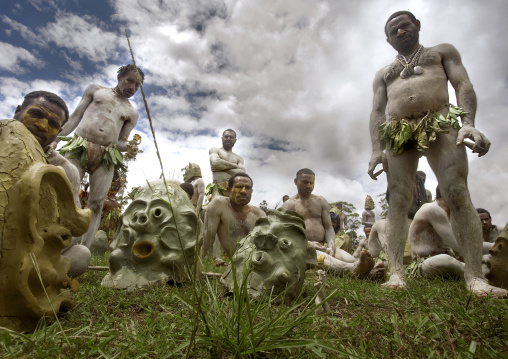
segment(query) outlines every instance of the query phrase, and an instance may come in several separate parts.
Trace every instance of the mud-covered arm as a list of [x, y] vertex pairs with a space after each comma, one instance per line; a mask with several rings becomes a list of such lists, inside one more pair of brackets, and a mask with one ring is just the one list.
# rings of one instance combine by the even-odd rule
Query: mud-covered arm
[[287, 210], [290, 210], [295, 211], [295, 207], [296, 208], [294, 200], [290, 198], [290, 199], [283, 203], [283, 208]]
[[209, 203], [205, 216], [204, 226], [205, 226], [204, 238], [203, 249], [203, 258], [211, 253], [212, 246], [214, 242], [220, 222], [220, 218], [221, 216], [220, 211], [221, 207], [220, 198], [216, 198]]
[[373, 84], [373, 90], [374, 94], [372, 111], [370, 117], [370, 121], [369, 125], [372, 148], [372, 154], [369, 163], [368, 173], [371, 178], [375, 180], [378, 179], [374, 176], [374, 172], [378, 164], [382, 164], [384, 155], [384, 145], [380, 138], [379, 131], [379, 126], [386, 120], [385, 116], [385, 112], [387, 104], [387, 92], [386, 85], [384, 81], [384, 69], [377, 71]]
[[461, 116], [462, 126], [457, 137], [457, 145], [461, 144], [465, 138], [470, 138], [475, 142], [473, 149], [473, 153], [477, 153], [481, 156], [485, 155], [488, 151], [490, 147], [490, 142], [485, 135], [475, 128], [475, 117], [477, 106], [477, 100], [476, 95], [465, 68], [462, 63], [460, 54], [455, 47], [449, 44], [442, 44], [438, 46], [442, 56], [442, 62], [448, 78], [456, 93], [457, 105], [462, 108], [468, 114]]
[[333, 252], [331, 253], [332, 257], [335, 253], [335, 234], [331, 220], [329, 209], [329, 206], [327, 202], [324, 198], [321, 198], [321, 210], [322, 214], [321, 215], [323, 224], [325, 231], [325, 240], [328, 248]]
[[[120, 132], [116, 146], [121, 152], [126, 152], [128, 149], [127, 144], [128, 146], [128, 138], [131, 132], [134, 128], [137, 123], [139, 114], [137, 112], [134, 108], [132, 114], [129, 119], [125, 121], [121, 131]], [[134, 145], [137, 149], [137, 145], [134, 144], [133, 147]]]
[[[62, 136], [67, 136], [76, 129], [82, 119], [84, 114], [86, 110], [93, 100], [94, 93], [101, 88], [99, 85], [92, 84], [87, 87], [84, 92], [81, 100], [76, 108], [62, 128], [62, 130], [59, 135]], [[60, 140], [57, 138], [54, 142], [56, 145]]]
[[205, 184], [204, 180], [200, 179], [199, 179], [196, 184], [196, 185], [198, 192], [198, 197], [197, 204], [196, 209], [197, 207], [197, 213], [199, 213], [201, 212], [204, 199], [205, 195]]
[[242, 170], [240, 171], [245, 172], [245, 167], [244, 160], [243, 158], [239, 156], [239, 159], [237, 165], [239, 170]]
[[225, 171], [225, 170], [234, 169], [238, 169], [239, 167], [237, 164], [227, 161], [224, 160], [219, 157], [219, 149], [214, 147], [212, 147], [209, 151], [210, 167], [211, 165], [212, 172]]
[[56, 151], [52, 151], [48, 156], [48, 162], [52, 165], [57, 166], [61, 166], [64, 170], [69, 181], [71, 185], [74, 199], [77, 207], [81, 209], [81, 204], [79, 200], [80, 181], [79, 172], [77, 168], [64, 157]]
[[443, 240], [445, 244], [452, 248], [455, 253], [461, 254], [460, 247], [454, 235], [450, 221], [449, 221], [445, 211], [438, 207], [430, 216], [431, 221], [430, 222], [435, 231], [439, 237]]
[[378, 257], [383, 249], [380, 240], [378, 230], [376, 225], [374, 225], [371, 230], [371, 232], [368, 239], [367, 245], [367, 249], [372, 256], [374, 257]]
[[360, 254], [363, 248], [367, 249], [368, 239], [369, 238], [365, 238], [358, 244], [357, 248], [353, 254], [353, 257], [358, 258], [360, 257]]

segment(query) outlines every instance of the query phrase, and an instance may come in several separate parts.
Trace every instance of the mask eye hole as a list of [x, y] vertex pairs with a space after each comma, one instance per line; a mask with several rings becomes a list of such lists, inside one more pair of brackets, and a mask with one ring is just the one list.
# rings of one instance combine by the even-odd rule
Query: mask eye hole
[[286, 238], [284, 238], [279, 241], [279, 247], [282, 249], [287, 249], [291, 247], [292, 245], [291, 241]]
[[156, 208], [153, 212], [153, 217], [156, 218], [160, 218], [162, 216], [162, 212], [161, 208]]

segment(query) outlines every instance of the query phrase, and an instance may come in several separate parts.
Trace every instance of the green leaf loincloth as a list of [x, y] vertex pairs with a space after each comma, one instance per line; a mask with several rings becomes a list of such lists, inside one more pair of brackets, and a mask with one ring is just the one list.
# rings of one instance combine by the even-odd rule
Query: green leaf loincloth
[[[80, 163], [81, 167], [87, 169], [88, 167], [88, 140], [78, 135], [72, 138], [66, 137], [59, 137], [60, 140], [69, 141], [58, 151], [63, 155], [70, 159], [77, 159]], [[105, 168], [109, 169], [112, 164], [117, 168], [119, 168], [125, 171], [126, 168], [123, 162], [123, 156], [117, 148], [113, 146], [108, 146], [104, 148], [104, 152], [102, 158], [102, 163]]]
[[423, 151], [429, 148], [430, 143], [435, 141], [438, 133], [447, 133], [451, 127], [458, 129], [460, 128], [460, 124], [458, 120], [458, 116], [462, 116], [468, 114], [459, 107], [450, 104], [448, 114], [445, 118], [441, 113], [428, 111], [423, 117], [414, 119], [408, 118], [398, 119], [392, 118], [380, 125], [379, 130], [380, 138], [392, 147], [395, 154], [402, 153], [407, 143], [411, 141], [416, 141], [418, 150]]

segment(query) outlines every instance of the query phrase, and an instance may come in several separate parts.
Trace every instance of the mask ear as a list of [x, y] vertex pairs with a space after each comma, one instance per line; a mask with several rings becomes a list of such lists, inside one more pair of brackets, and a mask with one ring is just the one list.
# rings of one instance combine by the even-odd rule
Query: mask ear
[[316, 249], [313, 247], [309, 245], [306, 250], [306, 255], [305, 260], [307, 269], [308, 268], [312, 268], [316, 266], [317, 264], [317, 256]]

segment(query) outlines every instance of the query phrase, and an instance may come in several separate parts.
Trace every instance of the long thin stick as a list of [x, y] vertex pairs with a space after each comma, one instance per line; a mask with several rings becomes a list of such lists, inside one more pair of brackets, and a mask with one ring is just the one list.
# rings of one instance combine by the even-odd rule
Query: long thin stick
[[126, 30], [125, 29], [125, 33], [127, 40], [134, 67], [135, 66], [139, 82], [140, 82], [140, 88], [148, 118], [153, 138], [156, 151], [160, 164], [162, 173], [161, 173], [164, 183], [166, 183], [166, 181], [164, 173], [162, 161], [160, 155], [153, 126], [151, 117], [146, 98], [144, 91], [142, 82], [138, 70], [137, 72], [137, 68], [132, 49], [129, 38]]

